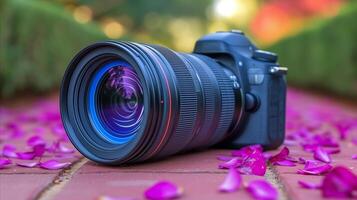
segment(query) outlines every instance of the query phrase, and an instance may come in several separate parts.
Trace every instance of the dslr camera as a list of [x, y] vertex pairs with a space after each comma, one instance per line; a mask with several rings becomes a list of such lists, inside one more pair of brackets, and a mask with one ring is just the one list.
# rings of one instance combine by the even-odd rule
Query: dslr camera
[[62, 121], [70, 140], [83, 155], [96, 162], [113, 165], [124, 164], [162, 158], [169, 155], [212, 146], [227, 148], [238, 148], [248, 145], [258, 144], [267, 149], [277, 148], [284, 140], [285, 127], [286, 75], [287, 69], [278, 64], [276, 54], [258, 49], [241, 31], [233, 30], [205, 35], [196, 42], [193, 53], [179, 53], [162, 46], [120, 41], [108, 41], [95, 43], [81, 50], [72, 60], [67, 69], [62, 83], [60, 99]]

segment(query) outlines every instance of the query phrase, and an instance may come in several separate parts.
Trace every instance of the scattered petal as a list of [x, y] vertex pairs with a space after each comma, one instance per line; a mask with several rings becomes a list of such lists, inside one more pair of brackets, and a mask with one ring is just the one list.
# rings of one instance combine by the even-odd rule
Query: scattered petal
[[40, 157], [45, 153], [46, 149], [46, 145], [44, 144], [35, 144], [37, 145], [33, 146], [33, 153], [36, 155], [34, 156]]
[[99, 197], [98, 196], [97, 200], [135, 200], [135, 198], [127, 197], [116, 197], [104, 195]]
[[255, 150], [244, 160], [242, 164], [239, 168], [239, 171], [244, 174], [251, 175], [265, 176], [266, 168], [267, 168], [266, 161], [264, 157], [262, 152], [258, 150]]
[[2, 155], [9, 158], [17, 158], [16, 149], [13, 145], [12, 145], [6, 144], [8, 145], [4, 145]]
[[284, 147], [279, 153], [273, 156], [269, 159], [270, 162], [274, 164], [274, 163], [278, 161], [282, 161], [286, 160], [287, 156], [288, 158], [289, 153], [289, 149], [286, 147]]
[[324, 165], [312, 166], [306, 166], [306, 164], [304, 169], [300, 169], [297, 171], [299, 174], [314, 175], [321, 175], [326, 173], [330, 171], [333, 167], [331, 165], [327, 164], [322, 164]]
[[70, 165], [72, 163], [68, 162], [64, 162], [62, 163], [55, 160], [48, 160], [48, 161], [40, 163], [39, 166], [44, 169], [53, 170], [61, 169], [66, 167]]
[[148, 188], [145, 192], [145, 197], [148, 199], [153, 200], [157, 200], [172, 199], [177, 198], [181, 196], [183, 192], [183, 190], [177, 187], [177, 186], [170, 182], [166, 181], [161, 181]]
[[46, 144], [46, 143], [41, 136], [36, 135], [31, 137], [27, 140], [27, 144], [32, 147], [38, 145], [42, 144], [40, 145]]
[[278, 193], [276, 189], [269, 183], [264, 180], [254, 180], [249, 183], [247, 187], [247, 191], [257, 200], [274, 200], [278, 198]]
[[302, 188], [309, 189], [319, 189], [321, 188], [321, 184], [319, 183], [306, 182], [304, 181], [299, 180], [298, 183]]
[[315, 150], [314, 154], [314, 158], [317, 160], [327, 163], [330, 163], [331, 162], [331, 158], [329, 154], [323, 149], [321, 147], [317, 147]]
[[278, 161], [273, 164], [273, 165], [286, 166], [292, 166], [290, 167], [295, 166], [297, 165], [293, 162], [289, 160], [286, 160], [282, 161]]
[[240, 188], [242, 179], [241, 176], [235, 168], [230, 168], [228, 173], [223, 183], [220, 185], [219, 190], [222, 192], [233, 192], [239, 189]]
[[338, 166], [333, 169], [330, 173], [325, 176], [322, 182], [322, 193], [324, 197], [353, 197], [353, 191], [357, 190], [357, 176], [354, 174], [348, 169], [344, 167], [340, 166]]
[[27, 160], [33, 160], [36, 156], [36, 154], [32, 152], [19, 152], [17, 153], [17, 157], [18, 159]]
[[233, 167], [235, 168], [236, 167], [240, 166], [242, 164], [242, 160], [240, 158], [236, 157], [232, 158], [229, 160], [223, 163], [220, 163], [218, 167], [221, 169], [229, 169]]
[[0, 169], [4, 169], [5, 168], [12, 163], [12, 161], [8, 159], [0, 158]]
[[352, 155], [352, 159], [356, 159], [357, 161], [357, 154], [353, 154], [355, 155]]
[[33, 168], [35, 167], [38, 166], [39, 163], [37, 162], [20, 162], [22, 163], [19, 162], [15, 164], [22, 167]]

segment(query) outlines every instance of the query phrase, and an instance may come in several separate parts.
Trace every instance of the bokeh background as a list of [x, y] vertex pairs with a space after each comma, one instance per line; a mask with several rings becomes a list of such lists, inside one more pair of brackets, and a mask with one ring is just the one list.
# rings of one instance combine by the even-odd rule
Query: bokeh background
[[72, 56], [82, 48], [92, 42], [111, 39], [118, 40], [131, 40], [139, 42], [161, 44], [180, 51], [190, 52], [196, 40], [202, 35], [220, 30], [241, 29], [261, 48], [278, 53], [280, 64], [289, 68], [288, 81], [290, 86], [321, 92], [350, 99], [357, 99], [357, 1], [351, 0], [193, 0], [89, 0], [0, 0], [0, 98], [6, 101], [28, 95], [53, 94], [58, 92], [59, 87], [62, 76]]

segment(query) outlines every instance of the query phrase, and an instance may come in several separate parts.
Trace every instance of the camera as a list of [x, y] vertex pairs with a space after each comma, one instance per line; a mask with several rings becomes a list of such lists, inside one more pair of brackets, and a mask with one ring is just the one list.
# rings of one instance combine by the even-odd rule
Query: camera
[[286, 69], [277, 63], [277, 54], [260, 50], [240, 31], [232, 30], [205, 35], [196, 42], [193, 53], [179, 53], [162, 46], [119, 41], [108, 41], [95, 43], [81, 50], [71, 61], [64, 75], [60, 95], [61, 116], [66, 131], [73, 145], [86, 157], [96, 162], [112, 165], [124, 164], [161, 158], [170, 155], [213, 146], [227, 148], [238, 148], [248, 145], [258, 144], [267, 149], [274, 149], [283, 143], [285, 133]]

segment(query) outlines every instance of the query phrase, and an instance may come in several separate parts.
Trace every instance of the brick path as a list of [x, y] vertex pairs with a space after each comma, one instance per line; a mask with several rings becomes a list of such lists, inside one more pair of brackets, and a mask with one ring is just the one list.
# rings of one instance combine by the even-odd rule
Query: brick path
[[[226, 194], [219, 193], [217, 188], [224, 179], [226, 171], [217, 168], [218, 162], [216, 155], [230, 155], [230, 150], [221, 150], [213, 149], [205, 151], [175, 156], [158, 162], [154, 162], [126, 167], [108, 167], [98, 165], [84, 158], [77, 152], [72, 156], [61, 158], [61, 161], [68, 161], [72, 163], [68, 168], [61, 170], [48, 170], [36, 168], [25, 168], [12, 165], [4, 169], [0, 169], [0, 199], [54, 199], [58, 200], [69, 199], [73, 200], [80, 199], [97, 199], [103, 195], [118, 197], [128, 197], [136, 199], [143, 199], [143, 191], [158, 180], [169, 180], [184, 188], [184, 195], [181, 199], [247, 199], [251, 198], [243, 188], [237, 192]], [[42, 126], [38, 122], [32, 123], [31, 119], [25, 119], [23, 132], [10, 138], [6, 135], [5, 125], [14, 120], [21, 119], [21, 115], [28, 113], [36, 115], [36, 112], [53, 109], [57, 105], [56, 98], [50, 97], [44, 102], [11, 103], [5, 107], [0, 107], [0, 148], [9, 143], [13, 144], [20, 149], [26, 149], [26, 139], [35, 133], [41, 132], [46, 141], [53, 141], [59, 134], [54, 134], [56, 123], [49, 128], [45, 126], [45, 130], [35, 129]], [[301, 180], [318, 182], [323, 178], [320, 176], [300, 175], [295, 172], [304, 166], [299, 164], [294, 167], [270, 166], [264, 177], [243, 175], [244, 184], [254, 179], [265, 179], [274, 184], [279, 190], [279, 199], [292, 199], [301, 200], [322, 198], [319, 190], [312, 190], [302, 189], [296, 181]], [[288, 97], [288, 108], [309, 120], [307, 122], [312, 127], [315, 123], [309, 118], [313, 110], [326, 115], [334, 114], [338, 117], [356, 119], [357, 115], [357, 108], [349, 105], [338, 103], [331, 99], [304, 93], [290, 89]], [[357, 160], [350, 159], [352, 154], [357, 154], [357, 145], [352, 144], [350, 138], [344, 141], [340, 141], [341, 147], [341, 153], [332, 155], [332, 165], [343, 165], [348, 167], [357, 175]], [[302, 157], [312, 159], [312, 154], [304, 151], [300, 146], [289, 146], [291, 156], [295, 158]], [[288, 133], [292, 132], [294, 128], [289, 127], [294, 125], [294, 114], [288, 117]], [[53, 119], [49, 119], [51, 124], [58, 116], [54, 112]], [[52, 155], [45, 155], [43, 159], [50, 159]], [[336, 131], [329, 127], [329, 129], [334, 135]], [[350, 135], [357, 135], [355, 130]], [[52, 115], [47, 113], [47, 117]]]

